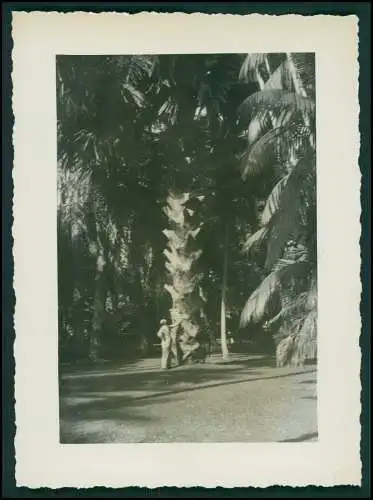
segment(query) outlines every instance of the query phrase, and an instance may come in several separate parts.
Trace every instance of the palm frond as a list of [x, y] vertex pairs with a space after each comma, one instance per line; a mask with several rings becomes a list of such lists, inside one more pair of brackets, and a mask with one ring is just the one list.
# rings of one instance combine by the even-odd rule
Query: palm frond
[[276, 119], [276, 125], [279, 126], [284, 126], [289, 123], [292, 118], [293, 118], [294, 114], [293, 110], [288, 108], [285, 108], [281, 110]]
[[[256, 323], [262, 320], [264, 316], [268, 313], [273, 300], [277, 294], [281, 293], [284, 286], [288, 286], [290, 280], [307, 277], [310, 271], [310, 264], [306, 261], [296, 261], [283, 259], [279, 265], [265, 278], [259, 286], [252, 294], [246, 303], [241, 315], [240, 324], [242, 328], [252, 322]], [[295, 309], [301, 309], [308, 295], [304, 293], [303, 295], [299, 296], [295, 303], [290, 305], [276, 316], [276, 320], [288, 315]]]
[[264, 62], [266, 55], [265, 53], [258, 53], [256, 54], [247, 54], [243, 63], [240, 69], [239, 75], [239, 79], [246, 82], [255, 81], [255, 76], [260, 67]]
[[267, 110], [262, 110], [253, 118], [249, 124], [248, 129], [247, 136], [248, 134], [248, 141], [250, 145], [257, 141], [258, 138], [267, 132], [270, 122]]
[[86, 218], [87, 207], [89, 206], [92, 186], [91, 183], [90, 174], [81, 169], [69, 170], [64, 170], [61, 168], [58, 169], [58, 222], [59, 230], [70, 235], [73, 242], [80, 238], [84, 238], [87, 229]]
[[[308, 181], [307, 175], [312, 166], [307, 160], [300, 160], [290, 173], [286, 175], [276, 184], [267, 200], [266, 204], [261, 217], [261, 221], [262, 225], [267, 225], [271, 222], [273, 222], [269, 236], [269, 245], [273, 246], [275, 250], [269, 249], [268, 254], [268, 266], [271, 268], [274, 262], [279, 258], [286, 243], [289, 239], [296, 239], [302, 228], [307, 222], [305, 216], [305, 205], [302, 193], [305, 185]], [[292, 260], [307, 260], [307, 252], [305, 248], [298, 245], [293, 251]]]
[[[281, 271], [289, 266], [297, 264], [302, 274], [304, 275], [307, 271], [309, 267], [307, 251], [306, 249], [301, 250], [296, 258], [290, 257], [287, 255], [283, 258], [279, 259], [274, 266], [272, 271]], [[295, 269], [292, 269], [293, 274]], [[303, 271], [304, 268], [305, 273]]]
[[123, 83], [121, 86], [121, 92], [124, 102], [128, 103], [130, 98], [138, 107], [144, 106], [143, 105], [145, 100], [145, 96], [137, 89], [131, 84], [129, 83]]
[[270, 219], [271, 227], [268, 237], [267, 255], [266, 264], [267, 269], [272, 269], [275, 263], [282, 257], [283, 251], [287, 242], [292, 239], [297, 241], [303, 232], [304, 214], [305, 207], [302, 198], [302, 188], [304, 181], [303, 170], [303, 163], [299, 162], [287, 179], [286, 183], [283, 187], [276, 212], [272, 214]]
[[246, 303], [241, 314], [240, 321], [240, 327], [244, 327], [253, 322], [254, 323], [261, 321], [269, 309], [275, 296], [280, 290], [281, 283], [279, 279], [278, 273], [271, 273], [264, 279], [260, 285], [252, 294]]
[[275, 264], [281, 257], [286, 244], [291, 239], [297, 239], [302, 233], [301, 215], [302, 205], [299, 196], [294, 198], [292, 206], [290, 208], [286, 208], [276, 214], [272, 219], [271, 229], [268, 235], [267, 246], [267, 253], [265, 267], [268, 269], [272, 269]]
[[270, 130], [264, 135], [257, 140], [252, 146], [250, 150], [249, 157], [248, 159], [252, 162], [260, 162], [261, 158], [265, 155], [266, 151], [274, 142], [278, 137], [282, 136], [282, 140], [286, 131], [286, 127], [275, 127]]
[[280, 210], [281, 204], [281, 196], [285, 188], [290, 174], [283, 177], [274, 187], [266, 202], [264, 209], [261, 215], [261, 223], [263, 226], [268, 224], [272, 217], [276, 213]]
[[[297, 72], [298, 77], [302, 83], [303, 87], [312, 92], [306, 92], [307, 96], [313, 98], [315, 85], [315, 63], [314, 54], [310, 53], [291, 53], [291, 59]], [[270, 76], [264, 85], [264, 90], [278, 90], [282, 89], [294, 92], [297, 90], [294, 87], [293, 77], [291, 73], [291, 68], [289, 64], [289, 60], [286, 59], [280, 63], [277, 68], [272, 71]]]
[[311, 99], [299, 95], [295, 93], [277, 89], [267, 89], [256, 92], [245, 99], [238, 108], [238, 112], [242, 120], [249, 118], [256, 114], [260, 109], [282, 110], [286, 108], [298, 112], [309, 114], [313, 113], [315, 109], [315, 102]]
[[307, 91], [307, 96], [313, 96], [315, 88], [315, 57], [314, 53], [292, 53], [292, 59], [295, 67], [304, 86]]
[[242, 172], [241, 176], [244, 181], [249, 177], [252, 177], [258, 175], [263, 172], [264, 168], [270, 166], [262, 161], [259, 162], [255, 159], [250, 159], [250, 152], [245, 152], [240, 158], [242, 166]]
[[280, 312], [278, 313], [272, 318], [266, 322], [266, 329], [272, 328], [277, 325], [278, 325], [280, 321], [289, 323], [292, 319], [299, 317], [303, 312], [306, 308], [306, 304], [308, 296], [308, 292], [300, 293], [296, 300], [292, 302], [286, 306], [281, 308]]
[[264, 85], [264, 90], [292, 90], [292, 84], [287, 61], [285, 60], [274, 70], [271, 73], [269, 77], [266, 81]]
[[252, 234], [252, 235], [248, 237], [243, 246], [243, 250], [244, 252], [248, 252], [255, 246], [260, 246], [266, 237], [268, 233], [268, 229], [267, 227], [263, 227], [256, 232]]
[[266, 133], [256, 141], [242, 157], [242, 166], [244, 180], [248, 176], [257, 174], [266, 162], [265, 159], [272, 154], [274, 157], [276, 149], [280, 148], [289, 151], [296, 146], [300, 146], [303, 142], [305, 138], [309, 137], [311, 130], [297, 120], [289, 120], [288, 115], [285, 121], [285, 117], [281, 116], [285, 124], [277, 126]]
[[305, 278], [309, 275], [310, 271], [310, 264], [306, 261], [287, 261], [283, 259], [280, 265], [275, 266], [274, 272], [276, 272], [280, 281], [283, 286], [289, 285], [289, 282], [299, 279]]
[[146, 76], [150, 77], [153, 72], [157, 60], [156, 56], [148, 55], [134, 55], [130, 56], [110, 56], [108, 62], [117, 67], [121, 72], [125, 73], [126, 82], [132, 85], [136, 86], [143, 77]]

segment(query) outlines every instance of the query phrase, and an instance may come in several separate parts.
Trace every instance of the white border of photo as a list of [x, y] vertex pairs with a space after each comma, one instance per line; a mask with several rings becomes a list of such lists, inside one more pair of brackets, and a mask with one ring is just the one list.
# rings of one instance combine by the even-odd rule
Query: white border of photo
[[[105, 486], [115, 488], [130, 486], [154, 487], [167, 486], [233, 487], [286, 485], [293, 486], [361, 485], [360, 436], [360, 293], [360, 205], [358, 69], [358, 19], [353, 16], [302, 16], [175, 14], [144, 13], [133, 15], [113, 13], [17, 13], [13, 14], [13, 108], [15, 117], [14, 138], [14, 283], [16, 298], [15, 316], [16, 486], [60, 488]], [[316, 52], [318, 244], [319, 315], [318, 320], [318, 407], [319, 441], [310, 443], [93, 444], [65, 445], [59, 444], [57, 250], [57, 171], [55, 58], [59, 54], [211, 53]]]

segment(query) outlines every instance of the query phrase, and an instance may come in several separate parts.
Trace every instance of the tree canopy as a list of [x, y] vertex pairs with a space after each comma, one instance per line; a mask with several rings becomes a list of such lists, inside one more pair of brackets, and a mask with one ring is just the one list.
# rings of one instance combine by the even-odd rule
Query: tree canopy
[[168, 317], [178, 324], [188, 339], [208, 330], [214, 339], [219, 335], [226, 347], [226, 329], [236, 332], [262, 327], [275, 338], [278, 346], [291, 337], [290, 347], [280, 352], [284, 362], [300, 363], [315, 355], [317, 290], [316, 269], [315, 74], [313, 54], [232, 54], [101, 56], [57, 56], [58, 182], [58, 228], [60, 353], [78, 352], [89, 357], [124, 355], [123, 338], [133, 339], [130, 349], [139, 351], [153, 342], [160, 318]]

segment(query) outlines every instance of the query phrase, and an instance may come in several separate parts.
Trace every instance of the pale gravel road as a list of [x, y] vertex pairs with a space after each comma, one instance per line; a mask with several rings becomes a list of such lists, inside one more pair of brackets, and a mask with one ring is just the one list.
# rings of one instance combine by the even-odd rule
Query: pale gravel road
[[317, 401], [315, 396], [316, 380], [316, 365], [296, 369], [284, 368], [278, 369], [273, 366], [273, 360], [258, 356], [233, 355], [229, 364], [222, 364], [218, 356], [212, 356], [206, 365], [191, 365], [160, 372], [158, 359], [148, 359], [124, 366], [66, 373], [62, 377], [60, 405], [61, 421], [61, 443], [75, 443], [184, 442], [244, 442], [317, 441]]

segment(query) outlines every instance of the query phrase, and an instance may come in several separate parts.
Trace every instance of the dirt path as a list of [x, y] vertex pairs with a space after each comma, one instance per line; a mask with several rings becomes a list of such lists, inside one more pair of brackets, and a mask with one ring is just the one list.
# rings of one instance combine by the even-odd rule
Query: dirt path
[[316, 366], [309, 366], [302, 369], [274, 368], [272, 360], [258, 356], [244, 356], [234, 355], [228, 364], [221, 363], [218, 357], [213, 357], [204, 365], [194, 365], [177, 368], [167, 371], [159, 371], [159, 359], [143, 360], [133, 364], [113, 369], [68, 373], [63, 376], [61, 387], [61, 443], [151, 442], [226, 442], [313, 441], [317, 439], [317, 402], [315, 396]]

